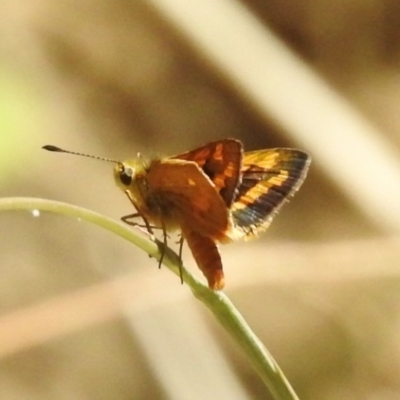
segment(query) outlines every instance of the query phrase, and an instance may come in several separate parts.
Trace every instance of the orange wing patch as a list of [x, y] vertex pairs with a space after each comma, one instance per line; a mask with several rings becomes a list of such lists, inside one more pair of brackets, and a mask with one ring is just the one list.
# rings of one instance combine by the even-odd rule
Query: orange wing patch
[[213, 142], [194, 150], [172, 157], [172, 159], [177, 159], [195, 162], [210, 179], [215, 186], [216, 190], [223, 199], [228, 208], [230, 207], [237, 194], [237, 189], [240, 183], [241, 175], [241, 169], [243, 153], [243, 147], [240, 141], [233, 139], [227, 139], [219, 141]]

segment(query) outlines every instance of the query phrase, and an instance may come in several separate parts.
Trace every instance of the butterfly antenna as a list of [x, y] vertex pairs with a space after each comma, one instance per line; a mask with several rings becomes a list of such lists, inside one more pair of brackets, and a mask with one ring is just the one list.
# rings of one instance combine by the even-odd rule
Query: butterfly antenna
[[120, 161], [118, 161], [111, 159], [103, 157], [91, 155], [83, 153], [75, 152], [62, 149], [56, 146], [50, 145], [46, 145], [42, 147], [42, 148], [49, 151], [56, 152], [65, 153], [80, 156], [96, 159], [109, 162], [120, 164]]

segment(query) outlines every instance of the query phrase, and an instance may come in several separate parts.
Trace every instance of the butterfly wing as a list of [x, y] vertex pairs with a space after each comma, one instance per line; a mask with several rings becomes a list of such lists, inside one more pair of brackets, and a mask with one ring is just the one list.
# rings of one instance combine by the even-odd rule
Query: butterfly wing
[[231, 210], [234, 225], [239, 234], [245, 237], [250, 237], [261, 231], [266, 229], [280, 208], [287, 200], [292, 195], [297, 191], [305, 179], [310, 163], [310, 156], [302, 151], [286, 148], [276, 148], [245, 153], [243, 158], [242, 175], [242, 181], [238, 189], [238, 193], [232, 205]]
[[146, 177], [147, 191], [145, 200], [149, 209], [158, 213], [168, 226], [180, 227], [184, 224], [190, 225], [192, 230], [201, 235], [206, 236], [216, 241], [224, 237], [230, 226], [229, 212], [222, 198], [218, 193], [212, 181], [203, 172], [195, 162], [173, 159], [164, 159], [166, 160], [153, 161], [147, 171]]
[[241, 168], [243, 153], [243, 147], [240, 141], [233, 139], [225, 139], [218, 141], [212, 142], [206, 145], [191, 151], [172, 157], [172, 159], [177, 159], [191, 161], [195, 162], [211, 180], [215, 184], [215, 189], [223, 199], [228, 209], [237, 195], [237, 190], [241, 177]]

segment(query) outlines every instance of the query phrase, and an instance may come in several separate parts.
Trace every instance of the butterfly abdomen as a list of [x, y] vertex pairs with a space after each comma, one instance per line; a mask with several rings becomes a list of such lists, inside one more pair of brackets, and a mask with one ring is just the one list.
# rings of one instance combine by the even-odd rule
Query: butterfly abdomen
[[181, 227], [183, 235], [186, 240], [196, 262], [199, 268], [205, 276], [208, 282], [209, 287], [214, 290], [221, 290], [224, 286], [224, 276], [221, 258], [216, 243], [211, 238], [203, 236], [195, 232], [188, 226], [185, 225]]

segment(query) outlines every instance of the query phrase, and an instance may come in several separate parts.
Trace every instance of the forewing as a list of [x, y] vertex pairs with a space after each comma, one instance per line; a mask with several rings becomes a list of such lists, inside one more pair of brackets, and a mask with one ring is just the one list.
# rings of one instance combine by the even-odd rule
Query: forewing
[[196, 163], [182, 160], [167, 159], [153, 162], [147, 172], [146, 179], [148, 187], [147, 202], [151, 208], [158, 208], [159, 213], [164, 217], [167, 222], [171, 221], [180, 226], [184, 222], [192, 227], [193, 231], [217, 240], [224, 236], [229, 226], [229, 219], [228, 210], [223, 200], [216, 191], [213, 183], [202, 171]]
[[172, 159], [177, 159], [191, 161], [195, 162], [210, 179], [215, 184], [215, 189], [223, 199], [227, 207], [230, 207], [234, 199], [237, 195], [237, 189], [240, 183], [243, 152], [243, 147], [240, 141], [233, 139], [226, 139], [213, 142], [194, 150], [172, 157]]
[[245, 153], [243, 158], [242, 175], [242, 181], [238, 189], [238, 193], [232, 205], [231, 210], [235, 228], [244, 236], [251, 236], [262, 230], [266, 229], [280, 208], [299, 188], [305, 179], [310, 163], [310, 157], [302, 151], [286, 148], [270, 149]]

